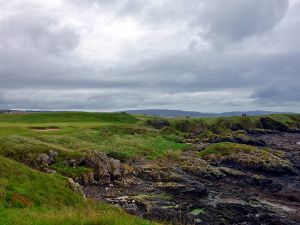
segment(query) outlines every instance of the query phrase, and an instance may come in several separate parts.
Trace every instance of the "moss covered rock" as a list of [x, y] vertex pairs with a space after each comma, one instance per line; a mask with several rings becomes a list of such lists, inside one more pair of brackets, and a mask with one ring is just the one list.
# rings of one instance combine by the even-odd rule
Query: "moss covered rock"
[[286, 173], [292, 171], [292, 166], [291, 162], [275, 155], [272, 152], [265, 149], [261, 149], [251, 146], [239, 144], [231, 143], [224, 142], [210, 145], [204, 150], [199, 153], [200, 157], [206, 160], [211, 163], [215, 164], [228, 165], [232, 167], [248, 169], [253, 169], [265, 172], [278, 173]]

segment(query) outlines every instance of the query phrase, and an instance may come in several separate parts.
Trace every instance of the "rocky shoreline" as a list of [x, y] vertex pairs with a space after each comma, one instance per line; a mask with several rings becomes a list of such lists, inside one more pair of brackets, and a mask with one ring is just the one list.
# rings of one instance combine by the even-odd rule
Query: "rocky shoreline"
[[[297, 143], [300, 139], [300, 133], [277, 132], [272, 134], [249, 134], [252, 140], [263, 145], [273, 151], [280, 150], [291, 163], [291, 169], [277, 167], [267, 170], [258, 166], [254, 168], [240, 166], [236, 161], [216, 163], [211, 163], [198, 157], [199, 145], [206, 145], [207, 143], [195, 142], [195, 149], [187, 151], [177, 159], [173, 158], [153, 161], [149, 160], [141, 160], [124, 163], [99, 154], [89, 163], [99, 174], [92, 177], [98, 177], [102, 181], [106, 179], [104, 183], [96, 185], [83, 180], [78, 180], [83, 186], [84, 193], [89, 197], [112, 204], [120, 206], [128, 212], [148, 219], [176, 224], [272, 224], [300, 224], [300, 190], [299, 163], [300, 147]], [[106, 161], [106, 168], [103, 167], [103, 160]], [[105, 176], [102, 171], [107, 172]], [[213, 143], [218, 142], [214, 139]]]
[[[271, 225], [295, 225], [300, 223], [300, 137], [299, 126], [288, 126], [268, 118], [260, 118], [258, 127], [246, 125], [252, 121], [248, 118], [241, 118], [240, 123], [228, 123], [220, 118], [219, 123], [210, 126], [200, 122], [194, 124], [189, 121], [180, 121], [175, 125], [166, 120], [155, 120], [146, 122], [152, 131], [165, 135], [171, 135], [177, 143], [181, 143], [189, 148], [178, 151], [165, 150], [164, 155], [151, 159], [146, 156], [135, 158], [123, 159], [121, 154], [107, 154], [95, 150], [85, 151], [77, 157], [57, 160], [61, 156], [55, 151], [39, 154], [36, 160], [24, 162], [33, 167], [48, 173], [58, 172], [68, 177], [71, 188], [87, 197], [123, 208], [127, 212], [154, 221], [171, 224], [198, 225], [254, 225], [258, 224]], [[135, 135], [138, 130], [132, 130], [130, 134]], [[74, 169], [77, 173], [70, 173]], [[55, 168], [62, 169], [56, 172]]]

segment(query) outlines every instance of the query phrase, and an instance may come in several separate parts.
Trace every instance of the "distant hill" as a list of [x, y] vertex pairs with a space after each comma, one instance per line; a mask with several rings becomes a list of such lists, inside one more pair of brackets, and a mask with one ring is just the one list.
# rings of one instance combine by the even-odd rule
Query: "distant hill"
[[132, 114], [152, 115], [153, 116], [174, 117], [182, 117], [186, 116], [193, 117], [212, 117], [233, 116], [238, 116], [244, 114], [251, 116], [262, 115], [279, 114], [283, 112], [262, 111], [237, 111], [218, 113], [205, 113], [193, 111], [174, 110], [156, 109], [148, 109], [146, 110], [130, 110], [126, 111], [127, 113]]
[[[230, 112], [214, 113], [206, 113], [194, 111], [175, 110], [161, 109], [146, 109], [144, 110], [131, 110], [125, 111], [126, 113], [135, 115], [137, 114], [154, 116], [169, 117], [187, 117], [185, 116], [192, 117], [218, 117], [235, 116], [239, 116], [243, 114], [245, 114], [251, 116], [263, 115], [280, 114], [294, 114], [290, 112], [284, 112], [262, 111], [234, 111]], [[53, 113], [64, 112], [62, 111], [46, 111], [24, 110], [18, 110], [4, 109], [0, 109], [0, 114], [3, 113], [21, 114], [26, 113], [36, 113], [49, 112]]]
[[0, 109], [0, 113], [10, 112], [12, 110], [6, 109]]

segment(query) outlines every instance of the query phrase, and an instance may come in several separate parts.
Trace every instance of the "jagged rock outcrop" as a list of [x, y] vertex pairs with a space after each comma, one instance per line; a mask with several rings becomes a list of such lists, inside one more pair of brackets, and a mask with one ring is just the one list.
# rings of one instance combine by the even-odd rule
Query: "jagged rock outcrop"
[[124, 167], [120, 160], [108, 157], [105, 153], [94, 151], [88, 151], [84, 157], [77, 159], [72, 159], [63, 161], [68, 166], [73, 167], [78, 166], [82, 166], [93, 169], [92, 171], [84, 174], [74, 179], [79, 183], [86, 185], [104, 185], [123, 180], [123, 176], [127, 174], [126, 167]]
[[43, 168], [48, 166], [49, 165], [53, 164], [55, 162], [55, 158], [58, 156], [58, 152], [56, 151], [51, 150], [48, 154], [44, 153], [43, 153], [39, 155], [38, 156], [35, 162], [34, 163], [35, 167], [39, 168]]

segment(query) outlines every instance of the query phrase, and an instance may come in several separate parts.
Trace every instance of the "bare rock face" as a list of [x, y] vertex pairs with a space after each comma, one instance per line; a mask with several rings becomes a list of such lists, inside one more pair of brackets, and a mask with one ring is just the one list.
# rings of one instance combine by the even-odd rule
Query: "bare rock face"
[[83, 182], [83, 186], [84, 185], [96, 184], [96, 182], [94, 178], [94, 173], [92, 172], [85, 174], [77, 180], [80, 182], [80, 180], [82, 184]]
[[68, 178], [68, 181], [70, 186], [73, 191], [80, 193], [83, 197], [85, 200], [86, 198], [85, 194], [80, 184], [74, 181], [72, 178]]
[[56, 156], [57, 158], [58, 152], [51, 150], [48, 154], [44, 153], [40, 154], [37, 158], [37, 159], [34, 163], [36, 167], [40, 168], [47, 167], [49, 165], [53, 164], [55, 161]]
[[83, 175], [80, 177], [76, 178], [76, 181], [82, 184], [87, 185], [104, 185], [112, 183], [116, 181], [121, 181], [125, 173], [125, 169], [119, 160], [108, 157], [105, 153], [94, 151], [89, 151], [85, 157], [75, 160], [69, 160], [64, 162], [70, 166], [78, 166], [78, 165], [87, 167], [93, 169], [93, 171]]
[[122, 166], [120, 160], [118, 160], [110, 158], [110, 160], [111, 178], [114, 179], [118, 180], [122, 178]]

